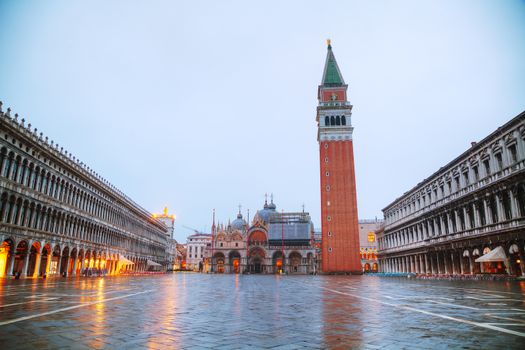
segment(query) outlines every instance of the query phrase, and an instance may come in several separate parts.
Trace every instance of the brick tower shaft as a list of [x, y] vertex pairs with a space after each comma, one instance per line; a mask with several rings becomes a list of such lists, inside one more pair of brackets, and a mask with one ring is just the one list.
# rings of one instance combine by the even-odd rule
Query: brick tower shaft
[[321, 85], [318, 90], [318, 96], [319, 104], [317, 108], [318, 138], [320, 150], [321, 215], [322, 235], [322, 273], [349, 273], [358, 274], [362, 273], [359, 252], [359, 242], [358, 219], [355, 172], [353, 152], [351, 117], [352, 106], [347, 99], [347, 86], [344, 82], [331, 47], [328, 41], [328, 51]]

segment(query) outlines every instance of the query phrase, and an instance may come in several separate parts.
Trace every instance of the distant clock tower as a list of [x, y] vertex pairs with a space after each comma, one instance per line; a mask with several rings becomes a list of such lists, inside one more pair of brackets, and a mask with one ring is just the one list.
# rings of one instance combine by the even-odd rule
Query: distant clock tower
[[328, 40], [328, 49], [321, 86], [318, 87], [318, 97], [319, 103], [317, 108], [318, 138], [320, 149], [321, 216], [322, 230], [322, 264], [321, 268], [324, 273], [345, 273], [362, 274], [360, 261], [358, 220], [352, 134], [351, 117], [352, 106], [347, 99], [347, 86], [343, 79], [332, 50], [330, 40]]

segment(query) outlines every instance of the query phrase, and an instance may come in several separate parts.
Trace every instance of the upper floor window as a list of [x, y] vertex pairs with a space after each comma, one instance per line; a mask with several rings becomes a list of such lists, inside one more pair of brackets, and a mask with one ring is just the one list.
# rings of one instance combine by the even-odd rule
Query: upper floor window
[[460, 188], [460, 180], [458, 175], [456, 178], [455, 176], [455, 184], [456, 190], [457, 192]]
[[495, 158], [498, 165], [498, 169], [499, 171], [503, 170], [503, 163], [502, 156], [501, 152], [496, 154], [495, 153]]
[[485, 170], [485, 174], [486, 176], [490, 175], [490, 164], [489, 159], [487, 159], [483, 161], [483, 163]]
[[479, 180], [479, 173], [478, 168], [479, 167], [475, 166], [472, 168], [474, 176], [474, 180], [477, 181]]
[[329, 126], [330, 124], [330, 118], [327, 116], [325, 116], [325, 126]]
[[513, 144], [509, 146], [508, 149], [509, 150], [511, 163], [513, 163], [517, 162], [517, 153], [516, 144]]
[[468, 186], [469, 184], [469, 180], [468, 171], [464, 172], [463, 174], [465, 186]]

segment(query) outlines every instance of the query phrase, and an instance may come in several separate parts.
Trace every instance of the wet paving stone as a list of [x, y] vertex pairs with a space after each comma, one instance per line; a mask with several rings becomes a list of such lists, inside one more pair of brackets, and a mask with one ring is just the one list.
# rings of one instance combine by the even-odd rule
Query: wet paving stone
[[162, 349], [317, 349], [321, 348], [338, 349], [446, 349], [450, 348], [471, 349], [525, 349], [525, 282], [422, 281], [399, 278], [382, 278], [370, 276], [290, 276], [214, 275], [181, 273], [161, 276], [26, 280], [0, 280], [0, 343], [2, 349], [135, 349], [139, 348]]

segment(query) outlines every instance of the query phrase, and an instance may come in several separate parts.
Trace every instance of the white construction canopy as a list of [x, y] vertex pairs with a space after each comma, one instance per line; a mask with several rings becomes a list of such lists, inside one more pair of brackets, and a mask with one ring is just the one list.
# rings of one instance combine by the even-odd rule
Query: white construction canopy
[[507, 257], [504, 250], [501, 246], [498, 246], [498, 247], [494, 249], [486, 254], [476, 259], [475, 262], [493, 262], [506, 261]]
[[126, 258], [122, 256], [119, 256], [119, 263], [121, 263], [123, 265], [133, 265], [134, 263]]
[[147, 265], [150, 266], [161, 266], [161, 264], [159, 264], [153, 261], [149, 260], [147, 260]]

